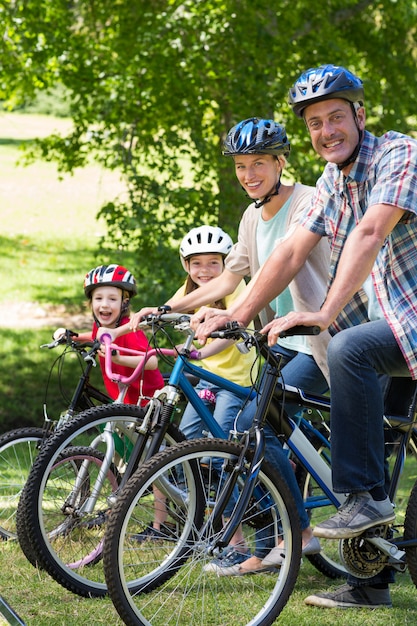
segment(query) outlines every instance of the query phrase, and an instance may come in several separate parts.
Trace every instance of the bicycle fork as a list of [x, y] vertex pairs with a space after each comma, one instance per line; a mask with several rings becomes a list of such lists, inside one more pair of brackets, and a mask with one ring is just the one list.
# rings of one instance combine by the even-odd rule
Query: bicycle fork
[[95, 506], [111, 464], [114, 454], [115, 445], [114, 444], [113, 434], [114, 428], [113, 423], [107, 423], [102, 433], [95, 438], [89, 447], [96, 449], [100, 443], [105, 443], [106, 447], [106, 453], [102, 463], [97, 477], [91, 490], [89, 497], [84, 501], [80, 507], [76, 507], [77, 498], [88, 475], [88, 471], [91, 461], [85, 459], [78, 470], [72, 490], [65, 502], [63, 509], [77, 510], [77, 514], [81, 517], [92, 512]]

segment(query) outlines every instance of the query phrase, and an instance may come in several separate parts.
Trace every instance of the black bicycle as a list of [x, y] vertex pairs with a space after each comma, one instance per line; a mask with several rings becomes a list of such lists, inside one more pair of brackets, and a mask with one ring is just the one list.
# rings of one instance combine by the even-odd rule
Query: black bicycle
[[[130, 626], [160, 626], [171, 623], [187, 623], [187, 615], [193, 615], [194, 624], [268, 625], [274, 621], [285, 605], [294, 585], [300, 563], [299, 528], [291, 522], [291, 496], [279, 482], [280, 477], [263, 460], [263, 426], [266, 419], [304, 469], [305, 502], [312, 515], [312, 522], [333, 514], [344, 496], [332, 492], [330, 447], [324, 442], [312, 442], [294, 420], [288, 417], [276, 386], [281, 364], [260, 338], [242, 329], [232, 328], [221, 335], [233, 339], [241, 337], [248, 346], [253, 345], [268, 363], [263, 389], [253, 427], [246, 433], [233, 432], [233, 440], [205, 439], [190, 441], [160, 453], [141, 466], [122, 491], [110, 515], [105, 536], [104, 567], [109, 593], [120, 616]], [[396, 523], [373, 528], [357, 538], [340, 541], [324, 540], [322, 547], [327, 558], [334, 554], [334, 566], [361, 578], [369, 578], [388, 566], [402, 573], [407, 567], [417, 587], [417, 481], [409, 497], [404, 520], [399, 515]], [[386, 399], [386, 417], [387, 462], [390, 466], [390, 499], [398, 504], [402, 496], [398, 489], [410, 440], [416, 425], [417, 390], [415, 380], [394, 378]], [[234, 533], [241, 523], [244, 527], [248, 545], [252, 545], [259, 534], [272, 545], [285, 546], [285, 557], [280, 566], [267, 568], [254, 576], [226, 576], [211, 568], [212, 560], [225, 552]], [[166, 512], [171, 532], [158, 541], [138, 541], [141, 531], [162, 507]], [[230, 500], [235, 505], [229, 512]]]
[[[0, 538], [4, 540], [16, 539], [16, 512], [21, 493], [35, 458], [43, 444], [54, 431], [80, 412], [98, 405], [107, 404], [113, 402], [109, 396], [91, 383], [90, 378], [91, 370], [96, 364], [96, 355], [100, 345], [91, 343], [80, 343], [75, 340], [76, 333], [66, 329], [64, 334], [60, 338], [40, 347], [51, 349], [64, 345], [64, 349], [51, 366], [50, 379], [53, 372], [57, 372], [57, 378], [61, 394], [67, 407], [60, 416], [52, 418], [48, 415], [46, 399], [44, 405], [44, 419], [42, 427], [24, 427], [11, 430], [0, 436]], [[69, 399], [61, 383], [65, 364], [72, 357], [77, 359], [81, 372], [79, 380], [75, 390]], [[47, 399], [48, 385], [44, 396]]]

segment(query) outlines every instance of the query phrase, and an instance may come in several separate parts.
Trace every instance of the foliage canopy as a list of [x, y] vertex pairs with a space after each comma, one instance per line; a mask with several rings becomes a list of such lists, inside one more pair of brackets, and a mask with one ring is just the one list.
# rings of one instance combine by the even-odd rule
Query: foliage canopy
[[53, 90], [58, 85], [64, 88], [74, 125], [68, 137], [54, 135], [38, 143], [31, 156], [56, 161], [61, 171], [71, 171], [93, 158], [107, 167], [121, 170], [127, 182], [127, 193], [101, 209], [110, 227], [106, 246], [117, 251], [137, 249], [141, 287], [149, 300], [159, 302], [170, 293], [173, 277], [180, 271], [177, 254], [178, 242], [190, 227], [203, 222], [218, 223], [234, 236], [242, 210], [248, 204], [236, 182], [231, 161], [221, 156], [222, 141], [228, 129], [239, 120], [251, 116], [272, 117], [285, 124], [292, 144], [288, 175], [313, 185], [323, 166], [313, 154], [304, 125], [288, 110], [287, 89], [303, 69], [329, 62], [345, 65], [364, 79], [369, 129], [378, 134], [389, 128], [411, 133], [415, 124], [416, 98], [415, 84], [417, 12], [417, 0], [280, 0], [181, 0], [0, 0], [0, 14], [2, 23], [0, 96], [5, 106], [15, 109], [31, 101], [39, 91]]

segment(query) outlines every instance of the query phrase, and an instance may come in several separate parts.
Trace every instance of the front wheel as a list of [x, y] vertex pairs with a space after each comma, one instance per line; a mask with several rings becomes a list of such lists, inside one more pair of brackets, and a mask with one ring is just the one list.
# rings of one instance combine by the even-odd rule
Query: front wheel
[[[292, 495], [279, 474], [264, 461], [256, 479], [252, 497], [240, 518], [248, 547], [253, 551], [258, 533], [273, 546], [278, 542], [284, 541], [287, 555], [280, 568], [249, 576], [219, 576], [213, 571], [212, 562], [224, 549], [217, 543], [223, 528], [222, 517], [213, 519], [213, 508], [229, 479], [234, 481], [234, 489], [223, 519], [233, 516], [233, 507], [245, 484], [247, 463], [237, 477], [234, 469], [243, 449], [239, 444], [219, 439], [191, 440], [156, 455], [140, 468], [127, 483], [111, 513], [106, 532], [103, 559], [109, 593], [120, 616], [128, 626], [164, 626], [172, 623], [201, 625], [216, 624], [266, 626], [273, 623], [285, 605], [295, 585], [301, 561], [301, 539], [298, 517]], [[156, 536], [146, 536], [146, 531], [157, 517], [162, 521], [161, 532]], [[250, 452], [247, 459], [250, 464]]]
[[[46, 570], [56, 581], [69, 590], [82, 596], [91, 597], [104, 596], [107, 592], [101, 560], [104, 533], [110, 508], [117, 495], [118, 477], [125, 469], [137, 435], [137, 429], [142, 425], [145, 412], [142, 407], [117, 404], [90, 409], [80, 414], [52, 435], [35, 460], [19, 504], [19, 522], [18, 531], [20, 543], [29, 542], [29, 554], [31, 562]], [[184, 436], [171, 424], [164, 438], [164, 446], [182, 440]], [[102, 465], [104, 457], [114, 444], [114, 457], [106, 474], [102, 476]], [[87, 505], [91, 495], [94, 500], [92, 508]], [[90, 453], [93, 440], [95, 453]], [[71, 453], [75, 450], [79, 450], [76, 457]], [[82, 465], [82, 474], [78, 472]]]

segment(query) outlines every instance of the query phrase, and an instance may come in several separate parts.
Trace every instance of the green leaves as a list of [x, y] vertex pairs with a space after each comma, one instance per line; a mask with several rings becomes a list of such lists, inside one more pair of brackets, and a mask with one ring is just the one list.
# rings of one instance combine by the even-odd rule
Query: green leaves
[[[415, 129], [416, 0], [359, 0], [300, 0], [272, 3], [268, 0], [152, 0], [102, 0], [93, 4], [90, 0], [3, 0], [1, 10], [3, 37], [0, 41], [2, 65], [0, 89], [6, 107], [30, 101], [36, 92], [58, 83], [65, 88], [75, 127], [72, 137], [40, 141], [38, 155], [58, 162], [62, 170], [72, 170], [91, 158], [122, 172], [130, 188], [129, 197], [103, 209], [109, 224], [109, 246], [138, 245], [140, 250], [159, 231], [163, 239], [161, 254], [177, 244], [185, 229], [204, 220], [216, 221], [234, 236], [245, 199], [234, 178], [233, 166], [221, 156], [222, 141], [228, 129], [239, 120], [250, 116], [273, 117], [286, 125], [292, 146], [289, 171], [295, 179], [314, 184], [324, 164], [314, 156], [304, 125], [292, 114], [287, 103], [288, 88], [303, 69], [326, 62], [344, 64], [364, 78], [369, 129], [379, 134], [390, 127], [405, 132]], [[147, 254], [141, 260], [146, 265], [152, 257]], [[175, 249], [171, 263], [178, 263]]]

